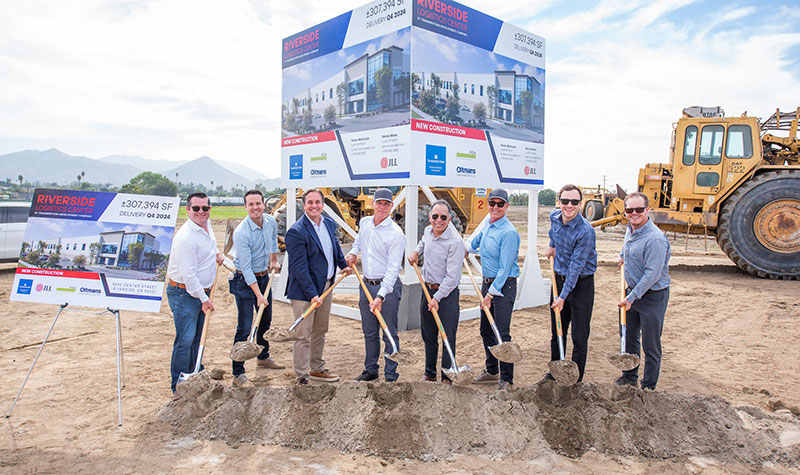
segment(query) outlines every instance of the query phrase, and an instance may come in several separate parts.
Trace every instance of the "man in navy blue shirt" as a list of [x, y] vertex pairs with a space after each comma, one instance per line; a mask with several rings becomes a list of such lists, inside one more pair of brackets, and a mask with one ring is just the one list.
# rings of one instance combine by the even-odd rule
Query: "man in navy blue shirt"
[[[560, 360], [560, 355], [554, 308], [560, 310], [564, 338], [563, 345], [566, 350], [566, 336], [571, 324], [573, 348], [571, 360], [575, 362], [579, 370], [578, 381], [582, 381], [584, 374], [594, 297], [594, 275], [597, 265], [596, 240], [595, 231], [591, 225], [580, 213], [580, 204], [582, 200], [582, 191], [577, 186], [569, 184], [561, 188], [558, 195], [559, 208], [552, 211], [550, 215], [549, 246], [546, 252], [547, 257], [554, 256], [554, 263], [558, 296], [554, 301], [551, 294], [551, 361]], [[554, 380], [553, 376], [548, 372], [543, 379]]]

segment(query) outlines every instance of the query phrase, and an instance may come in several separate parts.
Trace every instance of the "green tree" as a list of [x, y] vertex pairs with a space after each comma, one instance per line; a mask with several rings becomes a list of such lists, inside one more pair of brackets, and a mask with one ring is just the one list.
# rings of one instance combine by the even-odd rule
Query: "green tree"
[[442, 81], [439, 76], [432, 72], [430, 78], [431, 83], [431, 87], [433, 92], [434, 98], [440, 98], [440, 90]]
[[491, 85], [486, 88], [487, 97], [488, 115], [490, 119], [496, 116], [495, 111], [497, 92], [497, 88], [493, 85]]
[[97, 258], [99, 255], [99, 253], [101, 246], [99, 242], [92, 242], [89, 247], [90, 251], [90, 263], [92, 264], [96, 264], [97, 262]]
[[130, 183], [123, 185], [119, 192], [123, 193], [142, 194], [164, 196], [176, 196], [178, 191], [176, 184], [164, 176], [160, 174], [148, 171], [145, 171], [130, 180]]
[[334, 125], [336, 122], [336, 110], [333, 105], [329, 105], [324, 111], [323, 118], [326, 124]]
[[418, 98], [419, 103], [421, 109], [425, 112], [429, 114], [436, 115], [438, 114], [435, 104], [436, 99], [434, 94], [432, 90], [427, 89], [420, 92]]
[[346, 97], [347, 87], [345, 83], [341, 81], [336, 87], [336, 92], [337, 102], [339, 110], [339, 116], [343, 115], [345, 99]]
[[482, 103], [478, 103], [473, 107], [472, 112], [476, 120], [480, 123], [485, 123], [487, 117], [486, 106]]
[[533, 95], [531, 91], [524, 90], [520, 94], [520, 111], [525, 124], [529, 125], [531, 121], [531, 116], [533, 99]]
[[380, 104], [381, 109], [385, 110], [389, 108], [391, 103], [392, 87], [392, 69], [387, 65], [385, 65], [374, 73], [375, 85], [376, 83], [375, 92], [375, 98]]
[[556, 192], [551, 189], [546, 189], [539, 191], [538, 196], [539, 206], [555, 206], [556, 202]]
[[46, 262], [46, 266], [50, 267], [54, 267], [60, 263], [61, 256], [60, 255], [60, 245], [57, 250], [57, 252], [51, 253], [48, 257]]
[[445, 118], [449, 121], [462, 121], [458, 115], [460, 110], [459, 100], [457, 96], [454, 95], [447, 98], [445, 105]]
[[313, 114], [310, 106], [303, 111], [301, 122], [301, 129], [300, 129], [302, 133], [306, 133], [312, 130], [313, 124]]
[[74, 266], [77, 267], [84, 267], [86, 264], [87, 260], [85, 256], [81, 255], [76, 255], [72, 260]]
[[417, 89], [416, 88], [420, 82], [420, 77], [415, 73], [411, 73], [411, 87], [415, 89]]
[[140, 260], [144, 251], [144, 244], [138, 242], [128, 244], [128, 261], [132, 267], [137, 268], [139, 267]]

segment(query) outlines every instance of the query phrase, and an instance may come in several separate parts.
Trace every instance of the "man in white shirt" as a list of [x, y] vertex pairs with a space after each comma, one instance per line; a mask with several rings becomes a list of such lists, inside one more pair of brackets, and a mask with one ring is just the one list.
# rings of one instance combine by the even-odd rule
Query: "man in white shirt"
[[[351, 250], [345, 258], [350, 268], [357, 263], [359, 253], [361, 253], [363, 277], [366, 285], [374, 300], [370, 304], [362, 288], [360, 291], [359, 306], [365, 342], [365, 370], [354, 380], [359, 381], [371, 381], [377, 379], [379, 370], [378, 360], [380, 353], [380, 326], [376, 316], [372, 312], [376, 309], [381, 312], [392, 336], [399, 347], [399, 340], [397, 334], [397, 319], [402, 289], [402, 284], [398, 276], [401, 269], [405, 240], [402, 230], [390, 217], [393, 194], [389, 189], [381, 188], [375, 191], [373, 198], [374, 215], [360, 219], [358, 234]], [[384, 373], [387, 383], [398, 380], [397, 363], [385, 358]], [[391, 349], [389, 338], [384, 334], [384, 344]]]
[[210, 201], [204, 193], [197, 192], [188, 195], [186, 208], [188, 219], [176, 234], [173, 240], [167, 271], [167, 297], [173, 316], [176, 332], [171, 361], [171, 386], [174, 400], [180, 396], [175, 393], [177, 381], [180, 374], [193, 372], [196, 362], [205, 313], [214, 310], [214, 306], [208, 295], [216, 277], [217, 267], [223, 260], [223, 255], [218, 251], [215, 237], [212, 229], [208, 222], [210, 211]]

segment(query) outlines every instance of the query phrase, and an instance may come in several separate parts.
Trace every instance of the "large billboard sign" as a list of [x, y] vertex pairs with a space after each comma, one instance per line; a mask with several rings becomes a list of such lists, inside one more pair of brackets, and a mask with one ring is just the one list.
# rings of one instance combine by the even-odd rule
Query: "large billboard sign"
[[373, 2], [282, 40], [283, 66], [282, 109], [282, 183], [293, 187], [416, 184], [438, 186], [540, 188], [543, 182], [545, 69], [545, 39], [451, 0], [386, 0]]
[[35, 189], [10, 300], [106, 308], [158, 312], [163, 294], [167, 263], [172, 242], [179, 204], [178, 197], [169, 197], [69, 190]]

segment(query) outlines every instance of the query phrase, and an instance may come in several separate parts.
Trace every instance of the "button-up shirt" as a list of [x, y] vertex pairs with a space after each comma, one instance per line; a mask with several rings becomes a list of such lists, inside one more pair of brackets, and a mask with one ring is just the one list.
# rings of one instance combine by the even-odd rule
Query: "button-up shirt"
[[233, 234], [233, 246], [235, 254], [234, 261], [235, 268], [242, 273], [246, 284], [250, 286], [256, 282], [256, 277], [254, 273], [267, 271], [270, 253], [278, 253], [277, 226], [275, 218], [267, 214], [262, 214], [262, 226], [260, 227], [247, 215], [237, 227]]
[[379, 225], [375, 226], [373, 216], [362, 218], [359, 224], [359, 231], [351, 250], [348, 254], [357, 255], [361, 253], [363, 276], [368, 279], [383, 279], [378, 294], [382, 298], [391, 293], [402, 266], [402, 261], [405, 245], [405, 237], [400, 227], [389, 217], [383, 220]]
[[313, 227], [320, 241], [324, 255], [327, 261], [328, 266], [327, 279], [331, 279], [334, 275], [335, 271], [335, 264], [333, 244], [328, 229], [324, 223], [324, 216], [320, 216], [320, 221], [318, 225], [306, 214], [303, 216], [309, 221]]
[[461, 278], [461, 270], [465, 246], [458, 233], [450, 222], [440, 236], [435, 237], [431, 226], [427, 226], [415, 250], [420, 255], [425, 255], [422, 273], [424, 280], [428, 283], [439, 284], [439, 288], [433, 296], [437, 301], [441, 301], [449, 295], [459, 285]]
[[212, 286], [217, 271], [216, 256], [218, 252], [217, 244], [212, 227], [208, 224], [208, 232], [191, 220], [187, 220], [174, 237], [168, 263], [167, 277], [176, 282], [185, 284], [187, 293], [204, 303], [209, 300], [204, 290]]
[[658, 227], [648, 218], [648, 222], [636, 231], [628, 224], [620, 257], [624, 259], [625, 269], [625, 279], [628, 285], [632, 290], [626, 297], [627, 301], [631, 303], [640, 298], [649, 290], [662, 290], [670, 286], [669, 267], [669, 260], [672, 253], [668, 239]]
[[480, 252], [482, 272], [484, 278], [495, 278], [488, 291], [491, 295], [503, 296], [501, 290], [508, 277], [518, 277], [520, 271], [517, 262], [519, 252], [520, 240], [519, 234], [505, 215], [504, 217], [486, 225], [482, 231], [470, 241], [468, 249], [471, 253]]
[[561, 292], [558, 297], [565, 300], [577, 283], [579, 276], [590, 275], [595, 273], [597, 265], [596, 237], [594, 229], [586, 219], [579, 214], [564, 225], [562, 218], [562, 209], [554, 209], [550, 215], [549, 246], [555, 249], [554, 268], [556, 273], [565, 277]]

